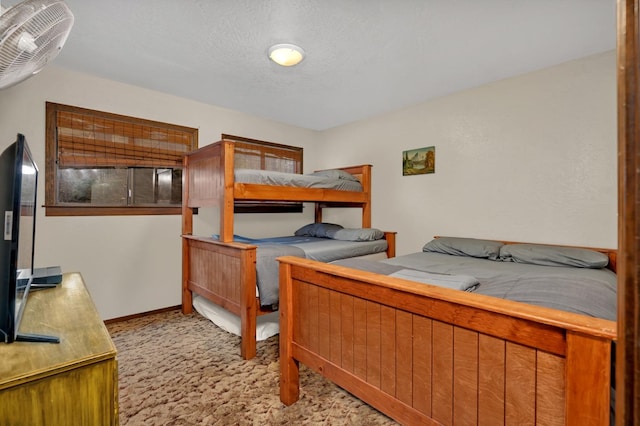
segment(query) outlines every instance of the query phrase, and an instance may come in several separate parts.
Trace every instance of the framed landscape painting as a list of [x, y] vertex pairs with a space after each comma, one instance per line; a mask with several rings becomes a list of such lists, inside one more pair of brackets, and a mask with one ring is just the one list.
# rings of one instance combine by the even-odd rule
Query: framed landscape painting
[[403, 151], [402, 166], [403, 176], [435, 173], [435, 146], [430, 147], [427, 147]]

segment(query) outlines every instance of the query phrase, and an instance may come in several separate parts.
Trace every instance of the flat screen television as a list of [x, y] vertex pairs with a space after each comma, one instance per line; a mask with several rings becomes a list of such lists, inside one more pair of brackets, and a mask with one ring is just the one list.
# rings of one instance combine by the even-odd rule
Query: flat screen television
[[24, 136], [18, 133], [17, 140], [4, 150], [0, 157], [0, 212], [3, 222], [3, 237], [0, 241], [0, 342], [10, 343], [17, 340], [32, 341], [59, 342], [57, 337], [22, 333], [18, 331], [33, 279], [34, 269], [34, 253], [36, 208], [38, 177], [38, 169]]

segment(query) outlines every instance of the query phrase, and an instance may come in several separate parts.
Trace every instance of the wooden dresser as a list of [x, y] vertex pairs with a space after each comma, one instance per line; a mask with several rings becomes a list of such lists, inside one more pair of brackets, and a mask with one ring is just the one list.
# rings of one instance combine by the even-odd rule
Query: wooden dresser
[[118, 425], [118, 393], [116, 349], [105, 326], [98, 313], [79, 273], [64, 274], [62, 283], [55, 288], [33, 291], [29, 296], [19, 332], [58, 336], [61, 343], [44, 343], [16, 342], [9, 344], [0, 344], [0, 425], [56, 425]]

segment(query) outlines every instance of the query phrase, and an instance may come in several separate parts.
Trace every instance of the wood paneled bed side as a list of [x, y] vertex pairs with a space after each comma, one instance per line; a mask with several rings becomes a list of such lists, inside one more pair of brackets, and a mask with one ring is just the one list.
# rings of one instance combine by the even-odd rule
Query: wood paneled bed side
[[381, 411], [403, 424], [605, 424], [609, 424], [611, 364], [611, 346], [617, 334], [616, 322], [487, 296], [425, 285], [359, 270], [292, 257], [281, 257], [280, 262], [280, 332], [281, 400], [288, 406], [299, 398], [299, 362], [303, 363]]

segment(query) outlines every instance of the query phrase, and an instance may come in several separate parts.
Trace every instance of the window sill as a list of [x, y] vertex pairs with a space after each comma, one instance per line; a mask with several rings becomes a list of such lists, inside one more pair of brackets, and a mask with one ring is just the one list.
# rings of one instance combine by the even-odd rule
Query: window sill
[[174, 207], [112, 207], [102, 206], [98, 207], [76, 206], [45, 206], [46, 211], [45, 216], [113, 216], [136, 215], [181, 215], [182, 211], [182, 207], [178, 206]]

